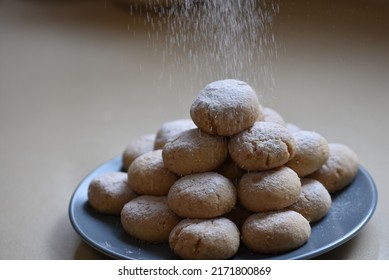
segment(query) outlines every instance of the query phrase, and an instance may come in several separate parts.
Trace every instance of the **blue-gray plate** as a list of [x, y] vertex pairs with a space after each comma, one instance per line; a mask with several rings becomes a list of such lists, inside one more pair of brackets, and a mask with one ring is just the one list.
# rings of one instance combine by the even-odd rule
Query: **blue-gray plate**
[[[374, 213], [377, 203], [377, 191], [373, 180], [366, 170], [361, 166], [356, 177], [352, 183], [341, 191], [332, 195], [333, 202], [329, 213], [320, 221], [312, 225], [312, 233], [307, 243], [301, 247], [292, 251], [277, 255], [266, 255], [253, 253], [243, 245], [233, 259], [310, 259], [327, 252], [346, 242], [358, 234], [360, 230], [364, 227]], [[97, 213], [88, 203], [87, 194], [90, 181], [98, 175], [108, 172], [121, 170], [121, 156], [117, 156], [98, 167], [83, 179], [72, 195], [69, 206], [69, 216], [72, 226], [85, 242], [99, 251], [115, 259], [178, 259], [169, 248], [168, 244], [150, 244], [137, 241], [126, 234], [121, 225], [119, 217]]]

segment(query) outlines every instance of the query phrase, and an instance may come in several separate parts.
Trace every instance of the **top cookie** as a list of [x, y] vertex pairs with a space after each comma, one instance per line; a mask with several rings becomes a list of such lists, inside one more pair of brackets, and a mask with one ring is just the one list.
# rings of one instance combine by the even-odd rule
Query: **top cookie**
[[190, 108], [190, 114], [195, 124], [202, 130], [210, 134], [224, 136], [229, 136], [240, 132], [252, 126], [262, 113], [261, 110], [262, 108], [258, 101], [256, 93], [248, 84], [242, 81], [231, 79], [226, 79], [210, 83], [202, 90]]

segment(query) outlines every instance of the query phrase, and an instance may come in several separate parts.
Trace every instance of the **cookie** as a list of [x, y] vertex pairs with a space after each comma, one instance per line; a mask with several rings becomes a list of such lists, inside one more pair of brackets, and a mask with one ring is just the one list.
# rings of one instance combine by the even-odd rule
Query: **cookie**
[[242, 227], [242, 240], [245, 245], [254, 252], [268, 254], [277, 254], [286, 252], [297, 248], [305, 244], [308, 240], [311, 234], [311, 228], [309, 222], [300, 214], [291, 210], [285, 210], [281, 211], [252, 214], [245, 222]]
[[283, 166], [272, 170], [257, 172], [250, 172], [244, 175], [241, 179], [238, 186], [238, 198], [240, 203], [247, 209], [253, 212], [262, 212], [282, 209], [291, 205], [296, 202], [299, 198], [301, 190], [301, 183], [300, 179], [292, 169]]
[[179, 177], [175, 174], [165, 167], [162, 157], [162, 150], [159, 149], [145, 153], [136, 158], [130, 166], [128, 170], [128, 184], [136, 193], [144, 195], [167, 195], [170, 188]]
[[285, 165], [292, 169], [301, 177], [307, 176], [317, 170], [327, 161], [329, 153], [329, 148], [327, 140], [317, 132], [311, 131], [300, 130], [292, 134], [295, 140], [295, 156]]
[[240, 235], [239, 231], [233, 222], [225, 218], [221, 217], [222, 218], [210, 219], [183, 219], [172, 231], [169, 238], [169, 245], [171, 249], [175, 254], [184, 259], [190, 259], [194, 260], [209, 259], [219, 260], [224, 259], [228, 259], [235, 255], [239, 249], [240, 239]]
[[121, 211], [121, 223], [126, 233], [135, 238], [145, 242], [156, 243], [168, 242], [170, 232], [178, 223], [181, 219], [172, 211], [167, 206], [167, 196], [149, 196], [145, 195], [143, 196], [139, 196], [126, 204]]
[[127, 171], [130, 165], [137, 157], [146, 152], [154, 150], [153, 149], [154, 143], [156, 135], [154, 134], [146, 134], [132, 140], [126, 147], [122, 154], [122, 160], [123, 170]]
[[207, 134], [197, 128], [184, 131], [171, 141], [166, 144], [163, 149], [162, 155], [165, 166], [171, 171], [179, 175], [185, 175], [210, 171], [212, 171], [221, 166], [227, 157], [228, 153], [228, 141], [223, 137]]
[[255, 90], [245, 82], [233, 79], [226, 79], [213, 82], [209, 84], [200, 92], [198, 96], [192, 104], [190, 110], [190, 115], [194, 123], [202, 130], [213, 135], [229, 136], [240, 132], [250, 127], [258, 118], [262, 114], [260, 105]]
[[90, 183], [88, 189], [88, 202], [93, 208], [99, 212], [106, 214], [119, 215], [124, 205], [129, 201], [136, 197], [138, 195], [127, 185], [127, 177], [126, 173], [122, 172], [107, 172], [93, 179]]
[[298, 201], [289, 207], [287, 209], [295, 211], [302, 215], [311, 223], [317, 222], [321, 219], [327, 214], [330, 209], [332, 202], [331, 196], [325, 187], [318, 181], [313, 179], [307, 178], [303, 178], [301, 181], [302, 185], [300, 197], [299, 197]]
[[327, 161], [316, 171], [307, 177], [315, 179], [322, 183], [330, 193], [333, 193], [341, 190], [350, 184], [353, 180], [358, 172], [359, 168], [359, 160], [355, 152], [349, 147], [343, 144], [337, 143], [329, 143], [329, 156]]
[[232, 210], [236, 203], [237, 197], [236, 188], [230, 180], [223, 176], [215, 172], [208, 172], [204, 173], [189, 175], [183, 177], [174, 183], [170, 189], [168, 195], [168, 206], [178, 215], [185, 218], [213, 218], [224, 214]]
[[164, 123], [161, 127], [157, 132], [154, 143], [154, 150], [161, 149], [162, 149], [167, 142], [175, 137], [182, 132], [189, 129], [196, 128], [196, 126], [191, 119], [180, 119], [176, 120]]
[[295, 141], [291, 133], [282, 125], [272, 122], [261, 122], [255, 122], [251, 128], [231, 137], [228, 147], [230, 155], [233, 160], [240, 168], [253, 171], [258, 170], [267, 170], [282, 166], [292, 159], [295, 153]]

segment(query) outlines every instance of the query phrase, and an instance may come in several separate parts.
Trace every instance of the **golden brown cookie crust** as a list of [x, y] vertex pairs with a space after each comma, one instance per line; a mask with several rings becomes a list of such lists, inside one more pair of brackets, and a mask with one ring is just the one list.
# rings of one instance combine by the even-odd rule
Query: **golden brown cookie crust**
[[184, 259], [194, 259], [198, 260], [203, 259], [227, 259], [236, 254], [239, 248], [240, 240], [240, 235], [239, 231], [233, 222], [225, 218], [221, 217], [222, 218], [210, 219], [186, 219], [181, 221], [172, 231], [169, 238], [169, 244], [174, 253]]
[[201, 91], [191, 106], [190, 111], [190, 115], [194, 122], [201, 130], [214, 135], [229, 136], [242, 131], [250, 127], [258, 118], [261, 113], [261, 108], [255, 91], [246, 83], [242, 81], [231, 79], [227, 79], [210, 83]]
[[232, 210], [236, 203], [237, 197], [236, 189], [232, 182], [227, 178], [215, 172], [206, 172], [206, 173], [187, 175], [178, 180], [170, 189], [168, 195], [168, 206], [179, 216], [187, 218], [214, 218], [225, 214]]
[[267, 170], [282, 166], [295, 156], [295, 140], [289, 131], [283, 126], [273, 122], [261, 122], [255, 122], [253, 126], [247, 130], [231, 137], [228, 148], [231, 158], [243, 169], [255, 171], [256, 170]]

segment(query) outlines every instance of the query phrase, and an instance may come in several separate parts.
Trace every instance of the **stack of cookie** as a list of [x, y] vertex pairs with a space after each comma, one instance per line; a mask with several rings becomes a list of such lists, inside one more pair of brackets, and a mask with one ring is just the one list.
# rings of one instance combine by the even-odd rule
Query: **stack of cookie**
[[168, 242], [174, 253], [185, 259], [228, 259], [236, 254], [241, 242], [254, 252], [276, 254], [294, 249], [306, 243], [311, 233], [311, 225], [324, 217], [331, 207], [331, 194], [345, 187], [354, 179], [359, 167], [357, 156], [350, 148], [342, 144], [328, 143], [325, 138], [316, 132], [302, 130], [284, 121], [281, 115], [269, 108], [261, 106], [253, 89], [246, 82], [231, 79], [212, 82], [202, 90], [190, 108], [190, 119], [177, 120], [163, 124], [156, 134], [143, 136], [128, 145], [123, 154], [123, 166], [127, 173], [117, 172], [102, 175], [91, 182], [88, 195], [90, 204], [99, 212], [120, 215], [122, 225], [126, 232], [137, 239], [148, 242]]

